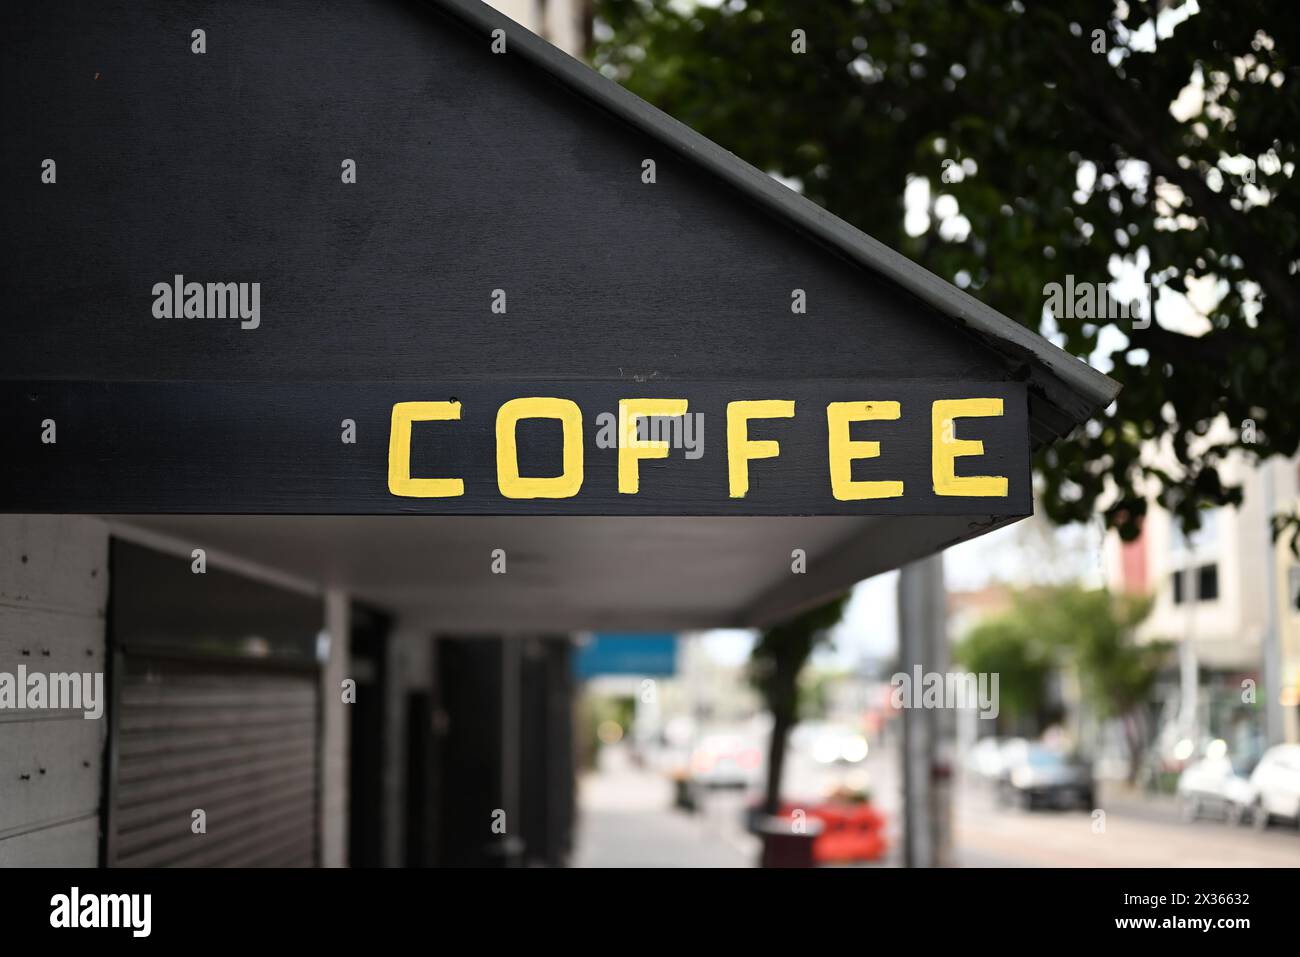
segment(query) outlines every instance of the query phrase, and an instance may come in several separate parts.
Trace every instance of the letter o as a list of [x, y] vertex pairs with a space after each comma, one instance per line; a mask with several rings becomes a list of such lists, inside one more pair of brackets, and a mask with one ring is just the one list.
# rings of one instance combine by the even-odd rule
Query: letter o
[[[571, 400], [551, 397], [529, 397], [510, 400], [498, 409], [496, 425], [497, 477], [499, 490], [504, 497], [513, 499], [568, 498], [576, 496], [582, 485], [584, 477], [582, 415], [579, 406]], [[560, 420], [563, 432], [563, 466], [561, 475], [550, 477], [524, 477], [519, 474], [517, 447], [517, 426], [520, 421], [528, 418], [547, 418]]]

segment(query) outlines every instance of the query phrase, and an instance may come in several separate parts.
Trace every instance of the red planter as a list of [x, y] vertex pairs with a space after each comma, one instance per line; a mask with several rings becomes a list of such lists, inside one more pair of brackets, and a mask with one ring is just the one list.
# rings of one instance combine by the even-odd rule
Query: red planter
[[[816, 822], [817, 826], [808, 828], [811, 838], [811, 856], [815, 864], [852, 863], [876, 861], [884, 858], [887, 848], [884, 832], [884, 816], [869, 803], [828, 802], [820, 804], [800, 807], [809, 822]], [[779, 812], [782, 818], [793, 821], [796, 805], [784, 804]]]

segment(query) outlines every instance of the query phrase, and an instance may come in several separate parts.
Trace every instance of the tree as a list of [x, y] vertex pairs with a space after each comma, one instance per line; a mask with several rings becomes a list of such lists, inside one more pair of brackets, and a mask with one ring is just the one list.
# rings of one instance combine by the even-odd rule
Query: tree
[[997, 729], [1000, 736], [1020, 732], [1031, 721], [1036, 729], [1042, 724], [1047, 691], [1047, 682], [1054, 665], [1051, 645], [1029, 631], [1023, 617], [1010, 614], [985, 620], [974, 627], [956, 646], [954, 659], [973, 672], [999, 675]]
[[1150, 597], [1113, 594], [1105, 589], [1085, 589], [1075, 584], [1016, 592], [1009, 611], [979, 623], [957, 646], [955, 657], [971, 670], [999, 674], [1000, 711], [1013, 716], [1038, 715], [1043, 709], [1047, 676], [1053, 668], [1072, 664], [1077, 670], [1085, 699], [1100, 718], [1118, 720], [1123, 727], [1130, 758], [1130, 779], [1140, 770], [1147, 739], [1143, 707], [1169, 654], [1169, 644], [1161, 641], [1138, 643], [1133, 632], [1152, 610]]
[[[1085, 520], [1098, 511], [1127, 539], [1138, 533], [1148, 488], [1193, 531], [1204, 506], [1239, 503], [1242, 491], [1221, 481], [1218, 466], [1234, 448], [1261, 457], [1295, 454], [1300, 442], [1300, 286], [1300, 222], [1294, 175], [1300, 122], [1300, 19], [1288, 5], [1251, 0], [1202, 5], [1136, 0], [991, 3], [974, 0], [743, 0], [706, 5], [599, 0], [596, 12], [606, 28], [593, 56], [600, 70], [758, 167], [785, 178], [816, 202], [1029, 327], [1052, 333], [1072, 353], [1100, 361], [1125, 388], [1119, 400], [1068, 442], [1041, 450], [1036, 459], [1046, 510], [1058, 522]], [[1049, 297], [1051, 284], [1105, 285], [1120, 262], [1141, 274], [1145, 316], [1160, 299], [1155, 322], [1089, 315], [1064, 296]], [[1170, 318], [1179, 293], [1212, 290], [1204, 331], [1181, 328]], [[1165, 470], [1142, 456], [1153, 439], [1169, 442], [1179, 467]], [[925, 205], [904, 216], [904, 193], [910, 189]], [[1211, 437], [1216, 420], [1231, 427]]]
[[1165, 640], [1138, 644], [1133, 639], [1133, 630], [1150, 612], [1153, 602], [1148, 596], [1113, 595], [1104, 590], [1090, 591], [1073, 589], [1065, 593], [1062, 612], [1073, 622], [1070, 643], [1078, 668], [1084, 694], [1100, 718], [1117, 719], [1123, 727], [1129, 754], [1129, 779], [1135, 781], [1142, 765], [1149, 736], [1144, 708], [1160, 671], [1168, 659], [1171, 646]]
[[843, 595], [763, 631], [751, 654], [749, 673], [751, 682], [761, 695], [772, 716], [772, 727], [767, 766], [767, 777], [763, 809], [769, 815], [775, 814], [780, 804], [780, 790], [788, 733], [798, 718], [798, 679], [815, 646], [826, 638], [830, 628], [840, 621], [848, 595]]

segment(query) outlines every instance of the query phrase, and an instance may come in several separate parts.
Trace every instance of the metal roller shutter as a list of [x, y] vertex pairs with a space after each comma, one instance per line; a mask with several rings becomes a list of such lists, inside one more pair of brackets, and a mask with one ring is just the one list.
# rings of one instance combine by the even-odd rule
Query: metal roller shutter
[[[317, 863], [318, 681], [315, 671], [243, 664], [124, 654], [119, 659], [109, 825], [106, 837], [106, 863], [116, 866], [312, 866]], [[206, 834], [192, 833], [192, 814], [198, 808], [206, 813]]]

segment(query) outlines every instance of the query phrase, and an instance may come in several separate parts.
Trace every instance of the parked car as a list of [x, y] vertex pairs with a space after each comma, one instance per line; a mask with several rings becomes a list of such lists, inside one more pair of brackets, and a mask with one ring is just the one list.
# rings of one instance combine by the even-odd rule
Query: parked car
[[1262, 829], [1275, 819], [1281, 819], [1300, 824], [1300, 744], [1282, 744], [1267, 750], [1250, 776], [1250, 784], [1254, 792], [1252, 809], [1253, 823]]
[[755, 786], [760, 780], [763, 755], [756, 743], [741, 734], [710, 734], [702, 737], [692, 752], [689, 765], [689, 775], [692, 782], [707, 789], [738, 788], [742, 789]]
[[999, 785], [999, 793], [1003, 801], [1029, 809], [1042, 806], [1091, 808], [1095, 807], [1092, 768], [1086, 761], [1036, 743], [1020, 742], [1003, 747], [1004, 772]]
[[1248, 761], [1229, 758], [1226, 742], [1218, 738], [1207, 745], [1203, 756], [1186, 767], [1178, 777], [1177, 790], [1181, 815], [1184, 820], [1192, 821], [1205, 816], [1219, 817], [1235, 825], [1249, 816], [1257, 794], [1248, 777]]

